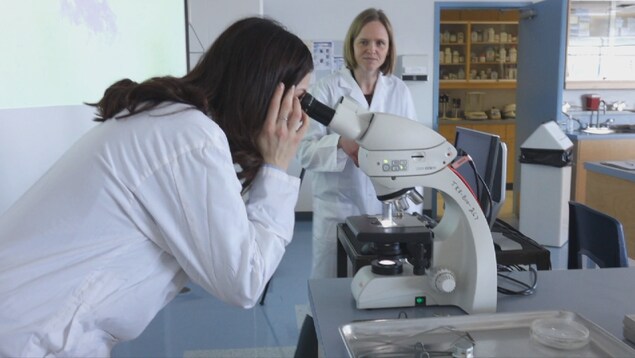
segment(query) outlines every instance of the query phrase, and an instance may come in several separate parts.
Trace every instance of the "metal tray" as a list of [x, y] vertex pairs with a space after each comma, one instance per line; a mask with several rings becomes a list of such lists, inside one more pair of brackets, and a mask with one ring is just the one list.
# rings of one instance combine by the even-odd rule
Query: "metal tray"
[[[339, 329], [350, 357], [362, 358], [367, 357], [452, 357], [453, 350], [459, 341], [467, 339], [473, 343], [473, 357], [635, 357], [635, 350], [597, 325], [575, 313], [566, 311], [538, 311], [536, 312], [487, 314], [428, 318], [382, 320], [358, 322], [342, 325]], [[534, 321], [545, 318], [569, 319], [586, 327], [589, 331], [589, 343], [577, 349], [557, 349], [543, 344], [532, 338], [531, 326]]]

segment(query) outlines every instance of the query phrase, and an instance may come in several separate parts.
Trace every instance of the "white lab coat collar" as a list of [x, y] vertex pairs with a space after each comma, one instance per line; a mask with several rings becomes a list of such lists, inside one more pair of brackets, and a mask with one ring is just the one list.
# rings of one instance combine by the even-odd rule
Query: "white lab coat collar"
[[[350, 90], [347, 95], [354, 99], [360, 104], [366, 105], [366, 109], [372, 110], [372, 100], [371, 105], [367, 105], [366, 99], [359, 85], [356, 81], [351, 73], [351, 70], [345, 67], [340, 70], [342, 76], [339, 79], [338, 85], [342, 87], [341, 88]], [[386, 83], [387, 78], [381, 71], [374, 89], [373, 99], [376, 96], [383, 96], [385, 91]]]

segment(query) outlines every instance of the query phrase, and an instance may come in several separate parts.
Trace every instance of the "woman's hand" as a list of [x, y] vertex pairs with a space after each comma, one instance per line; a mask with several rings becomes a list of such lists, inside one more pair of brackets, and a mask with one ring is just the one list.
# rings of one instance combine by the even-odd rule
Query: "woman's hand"
[[265, 162], [286, 171], [297, 150], [298, 145], [308, 129], [309, 125], [309, 117], [302, 111], [299, 99], [295, 96], [295, 85], [285, 92], [283, 83], [277, 86], [271, 101], [263, 128], [258, 139], [258, 145]]
[[342, 149], [353, 161], [356, 166], [359, 167], [358, 159], [358, 155], [359, 147], [358, 143], [351, 139], [340, 137], [339, 141], [338, 142], [338, 147]]

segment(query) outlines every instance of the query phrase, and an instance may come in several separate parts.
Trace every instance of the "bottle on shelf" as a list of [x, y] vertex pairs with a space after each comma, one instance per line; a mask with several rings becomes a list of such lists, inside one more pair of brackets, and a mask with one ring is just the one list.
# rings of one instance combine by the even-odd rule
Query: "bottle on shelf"
[[509, 62], [514, 63], [518, 62], [517, 61], [517, 50], [515, 47], [511, 47], [509, 51]]
[[445, 61], [443, 61], [447, 64], [452, 64], [452, 49], [448, 47], [445, 50]]
[[505, 48], [506, 47], [501, 46], [499, 52], [500, 63], [501, 62], [506, 62], [507, 56], [507, 52]]
[[486, 55], [485, 55], [487, 63], [488, 62], [494, 62], [495, 60], [495, 56], [496, 56], [493, 48], [492, 47], [488, 47], [486, 51]]

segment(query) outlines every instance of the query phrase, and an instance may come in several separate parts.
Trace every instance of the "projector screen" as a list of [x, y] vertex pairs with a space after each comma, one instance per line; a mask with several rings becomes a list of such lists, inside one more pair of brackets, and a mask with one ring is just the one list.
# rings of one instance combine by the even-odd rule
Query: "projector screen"
[[98, 101], [107, 87], [121, 78], [128, 78], [139, 82], [151, 77], [167, 75], [181, 76], [186, 73], [188, 60], [187, 37], [186, 0], [0, 0], [0, 84], [0, 108], [27, 108], [47, 106], [66, 106]]
[[37, 181], [74, 142], [94, 126], [94, 108], [82, 104], [98, 101], [107, 87], [121, 78], [130, 78], [139, 82], [151, 77], [165, 75], [182, 76], [188, 69], [187, 0], [0, 0], [0, 215], [8, 209], [31, 185]]

